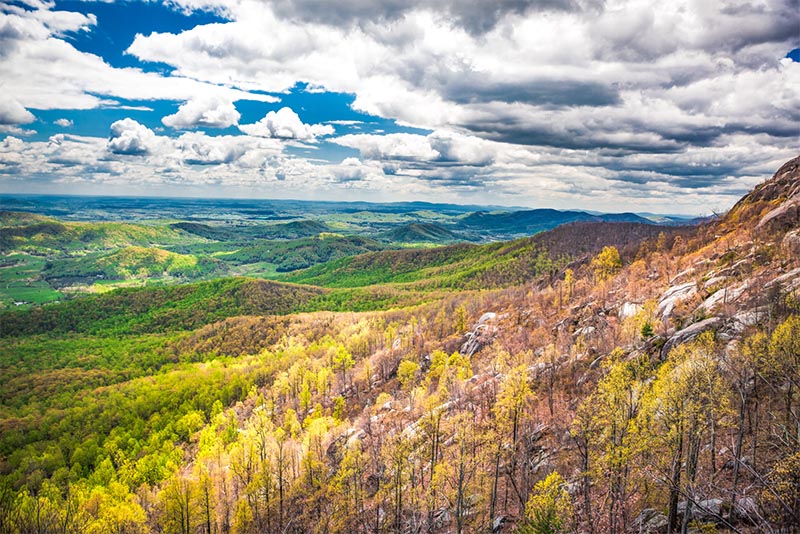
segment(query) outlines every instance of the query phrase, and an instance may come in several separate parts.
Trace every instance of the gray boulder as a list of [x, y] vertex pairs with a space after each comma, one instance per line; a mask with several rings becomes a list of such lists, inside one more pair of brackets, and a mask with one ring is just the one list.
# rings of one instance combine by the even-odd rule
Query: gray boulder
[[673, 334], [665, 343], [661, 351], [661, 358], [665, 360], [671, 349], [675, 347], [693, 340], [705, 331], [717, 329], [721, 326], [723, 321], [720, 317], [712, 317], [696, 323], [695, 323]]
[[639, 534], [661, 534], [666, 533], [668, 523], [668, 519], [664, 513], [646, 507], [634, 520], [632, 526], [632, 532]]

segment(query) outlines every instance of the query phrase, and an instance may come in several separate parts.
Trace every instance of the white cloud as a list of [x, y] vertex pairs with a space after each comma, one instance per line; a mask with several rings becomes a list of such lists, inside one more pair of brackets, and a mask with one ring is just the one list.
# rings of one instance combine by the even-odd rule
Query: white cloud
[[152, 152], [158, 142], [156, 135], [152, 130], [132, 119], [126, 118], [112, 123], [111, 128], [111, 133], [107, 145], [108, 150], [114, 154], [127, 155], [144, 155]]
[[[27, 142], [10, 135], [0, 142], [0, 187], [6, 189], [19, 180], [49, 184], [50, 191], [60, 183], [69, 183], [72, 192], [96, 192], [101, 188], [166, 188], [209, 187], [218, 192], [247, 192], [250, 196], [296, 198], [328, 198], [346, 195], [352, 199], [389, 200], [431, 198], [482, 204], [495, 203], [566, 208], [585, 207], [609, 211], [621, 211], [621, 207], [660, 212], [708, 213], [710, 208], [723, 210], [797, 151], [792, 143], [776, 144], [772, 138], [747, 136], [725, 137], [716, 148], [696, 148], [683, 153], [622, 155], [587, 149], [566, 152], [561, 149], [524, 147], [484, 141], [492, 152], [492, 162], [484, 163], [485, 157], [462, 156], [460, 163], [425, 150], [415, 153], [433, 160], [410, 159], [412, 143], [427, 144], [453, 139], [469, 149], [471, 141], [451, 132], [439, 132], [371, 153], [376, 158], [345, 158], [341, 163], [319, 163], [284, 153], [285, 141], [244, 135], [210, 136], [201, 132], [187, 132], [177, 138], [163, 137], [130, 119], [116, 122], [110, 140], [56, 133], [46, 142]], [[372, 140], [362, 137], [358, 143], [368, 148]], [[673, 201], [676, 195], [681, 197], [680, 206]], [[733, 177], [731, 171], [740, 170], [740, 175]], [[162, 189], [173, 193], [180, 189]]]
[[190, 132], [184, 134], [173, 142], [180, 158], [184, 163], [192, 165], [207, 165], [236, 164], [243, 168], [259, 168], [268, 157], [278, 154], [283, 150], [280, 142], [267, 140], [246, 136], [209, 136], [200, 132]]
[[146, 106], [142, 106], [122, 105], [116, 102], [107, 102], [102, 105], [102, 109], [116, 109], [132, 111], [143, 111], [150, 112], [154, 111], [153, 108]]
[[481, 166], [491, 164], [498, 150], [496, 145], [480, 138], [443, 130], [438, 130], [427, 137], [432, 149], [438, 152], [442, 161]]
[[438, 130], [429, 135], [399, 133], [382, 135], [370, 134], [352, 134], [330, 139], [332, 142], [352, 148], [358, 149], [362, 157], [366, 159], [388, 161], [392, 160], [425, 162], [444, 165], [457, 164], [471, 166], [481, 166], [491, 164], [498, 150], [497, 144], [476, 137], [445, 130]]
[[429, 161], [437, 159], [441, 154], [432, 148], [427, 137], [422, 135], [416, 134], [397, 133], [384, 135], [360, 134], [351, 134], [331, 139], [332, 142], [348, 147], [358, 149], [362, 158], [376, 160], [408, 160]]
[[54, 124], [65, 128], [73, 126], [73, 121], [69, 119], [63, 118], [61, 118], [54, 121]]
[[261, 119], [253, 124], [240, 125], [239, 129], [249, 135], [258, 137], [301, 140], [306, 141], [314, 141], [317, 137], [334, 134], [335, 130], [332, 126], [325, 124], [304, 124], [297, 114], [290, 107], [284, 107], [277, 111], [270, 111]]
[[114, 68], [95, 55], [78, 51], [68, 42], [59, 38], [63, 32], [86, 31], [95, 23], [94, 17], [60, 11], [27, 11], [21, 8], [12, 13], [0, 13], [0, 77], [3, 81], [3, 92], [14, 97], [23, 107], [41, 109], [91, 109], [104, 105], [107, 97], [135, 100], [155, 100], [159, 99], [184, 101], [199, 98], [217, 97], [233, 101], [243, 99], [274, 102], [278, 99], [268, 95], [251, 93], [215, 83], [179, 76], [164, 76], [134, 68]]
[[5, 97], [6, 98], [0, 98], [0, 125], [9, 125], [26, 124], [31, 122], [36, 118], [16, 100]]
[[187, 129], [199, 127], [226, 128], [238, 123], [240, 115], [231, 101], [217, 96], [211, 96], [188, 101], [181, 105], [177, 113], [166, 116], [162, 119], [162, 123], [167, 126], [178, 129]]
[[[790, 1], [774, 0], [756, 8], [745, 4], [717, 5], [684, 0], [658, 4], [637, 0], [611, 0], [600, 10], [567, 2], [544, 17], [535, 9], [501, 10], [480, 35], [474, 34], [476, 15], [469, 6], [415, 2], [392, 9], [376, 8], [387, 20], [373, 23], [360, 17], [352, 2], [342, 9], [317, 6], [318, 16], [292, 11], [285, 6], [245, 1], [220, 3], [232, 22], [198, 27], [181, 33], [138, 36], [128, 51], [144, 60], [168, 62], [184, 75], [217, 83], [233, 83], [243, 88], [280, 92], [303, 80], [315, 87], [355, 94], [354, 109], [430, 129], [465, 129], [487, 138], [522, 144], [556, 144], [570, 149], [597, 143], [622, 149], [673, 149], [688, 145], [684, 131], [699, 128], [717, 137], [726, 131], [759, 131], [784, 108], [772, 98], [794, 102], [798, 92], [786, 70], [796, 70], [797, 63], [781, 67], [778, 61], [791, 47], [800, 17]], [[683, 88], [700, 95], [703, 83], [726, 88], [748, 102], [748, 114], [741, 120], [729, 121], [736, 107], [717, 106], [708, 98], [702, 107], [682, 109], [677, 98]], [[643, 119], [641, 104], [678, 111], [661, 122]], [[741, 83], [750, 77], [759, 79], [755, 85]], [[797, 119], [791, 116], [781, 119], [784, 124]]]

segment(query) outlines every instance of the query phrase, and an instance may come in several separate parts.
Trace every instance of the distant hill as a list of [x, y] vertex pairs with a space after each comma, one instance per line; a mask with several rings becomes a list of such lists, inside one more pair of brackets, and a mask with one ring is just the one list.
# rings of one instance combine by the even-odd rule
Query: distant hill
[[401, 243], [444, 243], [462, 240], [461, 237], [444, 226], [436, 223], [422, 223], [416, 222], [404, 225], [381, 234], [379, 237], [385, 241]]
[[0, 228], [22, 226], [40, 223], [56, 222], [56, 220], [52, 218], [27, 212], [5, 211], [0, 211]]
[[347, 256], [351, 256], [387, 248], [374, 240], [362, 237], [320, 233], [319, 236], [286, 241], [260, 241], [230, 253], [218, 255], [219, 259], [229, 263], [238, 265], [262, 262], [275, 263], [277, 272], [287, 272], [305, 268]]
[[222, 262], [213, 258], [199, 258], [193, 255], [183, 255], [157, 248], [127, 247], [108, 253], [92, 254], [55, 260], [47, 264], [43, 272], [43, 277], [51, 283], [57, 286], [65, 285], [74, 281], [85, 281], [92, 278], [100, 278], [109, 280], [146, 279], [167, 276], [190, 280], [212, 274], [220, 275], [227, 272], [227, 266]]
[[382, 251], [344, 258], [290, 274], [285, 278], [292, 282], [330, 287], [359, 287], [385, 283], [411, 284], [418, 289], [448, 288], [459, 289], [481, 289], [503, 287], [523, 283], [543, 273], [554, 272], [576, 259], [597, 253], [603, 246], [611, 244], [630, 254], [635, 253], [642, 241], [655, 238], [661, 233], [671, 236], [678, 232], [678, 228], [634, 223], [589, 222], [564, 225], [550, 231], [512, 241], [488, 243], [479, 245], [463, 243], [427, 249], [407, 249]]
[[582, 221], [605, 222], [630, 222], [646, 224], [654, 224], [649, 220], [632, 213], [608, 214], [595, 215], [580, 211], [562, 211], [551, 209], [537, 209], [530, 210], [507, 212], [475, 212], [463, 218], [460, 223], [469, 229], [505, 234], [530, 235], [551, 229], [566, 223]]
[[666, 245], [671, 246], [675, 236], [683, 234], [691, 235], [695, 227], [690, 225], [682, 226], [646, 224], [631, 222], [588, 222], [582, 221], [562, 225], [554, 229], [534, 235], [531, 239], [541, 247], [547, 250], [553, 257], [570, 256], [576, 258], [595, 254], [605, 246], [615, 246], [623, 256], [634, 256], [645, 241], [657, 239], [662, 232], [666, 240]]
[[181, 222], [170, 225], [173, 228], [179, 230], [207, 239], [217, 241], [225, 241], [235, 239], [240, 236], [230, 227], [214, 226], [200, 223], [190, 222]]
[[169, 227], [113, 222], [90, 223], [78, 222], [61, 222], [51, 218], [26, 213], [2, 212], [0, 216], [0, 249], [9, 250], [21, 247], [30, 250], [42, 251], [53, 250], [67, 251], [76, 250], [100, 250], [130, 246], [146, 246], [186, 242], [186, 236]]
[[172, 224], [172, 228], [184, 231], [206, 239], [218, 241], [241, 241], [251, 239], [295, 239], [314, 236], [331, 229], [325, 224], [314, 220], [302, 220], [278, 224], [264, 225], [254, 225], [234, 227], [228, 226], [214, 226], [200, 223], [188, 222], [183, 222]]
[[323, 289], [246, 278], [228, 278], [175, 286], [122, 289], [102, 295], [92, 295], [55, 305], [7, 312], [2, 316], [3, 327], [0, 331], [0, 337], [10, 337], [48, 332], [113, 332], [136, 333], [192, 329], [233, 316], [261, 314], [283, 314], [291, 312], [310, 300], [323, 294]]

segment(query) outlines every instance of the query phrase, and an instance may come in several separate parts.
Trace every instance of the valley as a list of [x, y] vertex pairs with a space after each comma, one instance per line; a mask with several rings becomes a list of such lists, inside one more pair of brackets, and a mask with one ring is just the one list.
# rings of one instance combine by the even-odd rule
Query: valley
[[800, 251], [800, 158], [794, 158], [722, 216], [705, 220], [449, 205], [49, 197], [0, 196], [0, 531], [117, 533], [550, 532], [793, 532], [800, 524]]

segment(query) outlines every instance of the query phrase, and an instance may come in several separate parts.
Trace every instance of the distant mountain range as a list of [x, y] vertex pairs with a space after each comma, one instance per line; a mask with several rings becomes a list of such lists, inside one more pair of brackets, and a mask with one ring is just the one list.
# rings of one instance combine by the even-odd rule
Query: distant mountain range
[[581, 211], [562, 211], [551, 209], [536, 209], [532, 210], [505, 212], [475, 212], [463, 218], [460, 223], [471, 229], [479, 229], [497, 234], [512, 235], [530, 235], [552, 229], [563, 224], [574, 222], [633, 222], [645, 224], [655, 224], [650, 220], [633, 213], [605, 214], [596, 215]]

